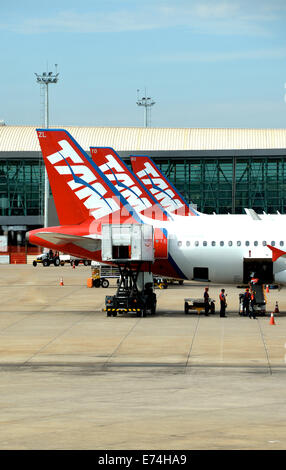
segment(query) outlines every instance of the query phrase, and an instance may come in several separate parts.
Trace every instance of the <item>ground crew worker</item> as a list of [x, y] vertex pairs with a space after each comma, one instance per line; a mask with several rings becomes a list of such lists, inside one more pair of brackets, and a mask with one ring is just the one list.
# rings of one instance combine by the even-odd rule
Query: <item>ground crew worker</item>
[[256, 319], [254, 306], [255, 306], [256, 301], [255, 297], [255, 293], [253, 290], [251, 293], [251, 301], [250, 299], [251, 308], [249, 312], [249, 318], [251, 318]]
[[226, 303], [226, 298], [225, 289], [221, 289], [220, 296], [219, 294], [220, 302], [220, 317], [226, 317], [225, 313], [227, 304]]
[[210, 307], [209, 300], [209, 295], [208, 291], [209, 289], [210, 288], [206, 287], [204, 293], [204, 300], [205, 312], [205, 316], [208, 316], [209, 311]]
[[242, 315], [245, 316], [249, 316], [249, 304], [251, 299], [251, 295], [249, 291], [249, 287], [248, 289], [247, 287], [243, 297], [243, 311]]

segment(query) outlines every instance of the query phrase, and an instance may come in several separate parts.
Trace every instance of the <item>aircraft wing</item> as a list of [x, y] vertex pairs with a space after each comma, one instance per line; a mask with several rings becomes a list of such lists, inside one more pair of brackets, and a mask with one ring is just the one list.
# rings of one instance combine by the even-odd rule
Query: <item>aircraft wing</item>
[[93, 252], [97, 251], [101, 249], [101, 238], [94, 238], [82, 236], [77, 236], [68, 234], [52, 232], [42, 231], [44, 232], [37, 232], [37, 237], [47, 241], [56, 245], [64, 245], [69, 243], [84, 249], [88, 251]]

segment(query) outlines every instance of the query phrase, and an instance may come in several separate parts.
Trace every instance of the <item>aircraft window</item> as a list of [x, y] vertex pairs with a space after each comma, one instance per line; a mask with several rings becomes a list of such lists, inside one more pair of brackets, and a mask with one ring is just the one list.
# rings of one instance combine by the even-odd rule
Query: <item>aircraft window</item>
[[271, 246], [275, 246], [275, 241], [271, 241]]
[[203, 241], [203, 246], [207, 246], [207, 241]]
[[228, 243], [229, 246], [232, 246], [233, 244], [232, 240], [231, 242], [230, 240]]
[[190, 241], [187, 241], [186, 243], [186, 247], [187, 245], [189, 248], [190, 244]]
[[224, 241], [220, 241], [220, 246], [224, 246]]
[[212, 246], [216, 246], [216, 242], [214, 241], [212, 241], [211, 244]]
[[198, 247], [199, 245], [199, 241], [195, 241], [195, 246]]
[[254, 246], [258, 246], [258, 241], [254, 241]]
[[245, 243], [245, 246], [249, 246], [250, 244], [249, 240], [248, 242], [247, 240]]
[[237, 241], [237, 246], [241, 246], [241, 241]]
[[181, 247], [182, 246], [182, 242], [180, 241], [178, 241], [178, 247]]
[[266, 240], [265, 242], [264, 240], [262, 243], [263, 246], [266, 246], [267, 244]]
[[280, 246], [284, 246], [284, 241], [280, 241]]

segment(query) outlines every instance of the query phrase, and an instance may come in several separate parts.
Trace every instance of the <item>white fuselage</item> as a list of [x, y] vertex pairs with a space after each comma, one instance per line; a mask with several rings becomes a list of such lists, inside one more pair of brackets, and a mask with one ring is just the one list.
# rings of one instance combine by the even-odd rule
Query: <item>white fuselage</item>
[[[254, 259], [272, 262], [272, 251], [265, 245], [271, 245], [286, 252], [286, 215], [262, 215], [258, 221], [248, 215], [204, 215], [194, 217], [173, 216], [174, 221], [162, 222], [146, 219], [145, 223], [150, 223], [154, 226], [164, 227], [168, 233], [168, 245], [169, 253], [174, 263], [180, 270], [186, 279], [194, 279], [194, 268], [208, 268], [208, 281], [220, 283], [237, 284], [243, 282], [245, 260], [250, 261]], [[286, 257], [280, 257], [273, 265], [273, 280], [282, 284], [286, 284]]]

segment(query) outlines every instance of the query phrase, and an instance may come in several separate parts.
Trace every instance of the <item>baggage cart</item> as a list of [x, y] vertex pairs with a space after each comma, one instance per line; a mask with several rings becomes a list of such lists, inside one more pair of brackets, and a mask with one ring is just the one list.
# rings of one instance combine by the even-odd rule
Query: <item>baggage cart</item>
[[[185, 314], [187, 314], [191, 311], [192, 312], [197, 312], [197, 314], [199, 314], [203, 311], [204, 313], [205, 307], [204, 299], [190, 298], [185, 298], [184, 301], [184, 310]], [[209, 299], [210, 309], [209, 308], [209, 313], [214, 314], [215, 312], [215, 300], [213, 299]]]

